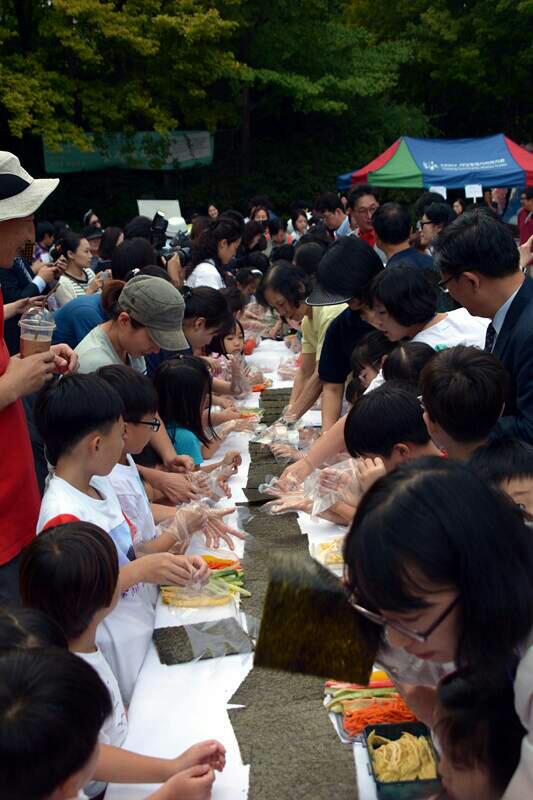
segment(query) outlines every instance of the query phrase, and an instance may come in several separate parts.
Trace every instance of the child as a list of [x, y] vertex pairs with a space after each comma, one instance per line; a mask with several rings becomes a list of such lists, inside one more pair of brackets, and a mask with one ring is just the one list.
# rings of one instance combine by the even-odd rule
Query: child
[[351, 358], [351, 363], [353, 375], [358, 377], [365, 390], [369, 388], [373, 382], [378, 376], [381, 368], [388, 354], [390, 353], [394, 346], [380, 331], [372, 331], [363, 337], [358, 345], [354, 348]]
[[[117, 495], [123, 512], [136, 528], [135, 549], [137, 555], [169, 551], [184, 552], [193, 533], [202, 530], [209, 540], [211, 546], [218, 547], [222, 541], [233, 550], [234, 546], [232, 535], [243, 539], [242, 534], [225, 525], [222, 518], [233, 512], [233, 508], [216, 510], [197, 503], [183, 506], [176, 511], [165, 505], [150, 504], [136, 464], [131, 456], [141, 453], [149, 443], [158, 424], [156, 416], [158, 401], [157, 394], [151, 381], [125, 365], [111, 365], [98, 370], [97, 375], [113, 387], [120, 396], [124, 407], [124, 446], [120, 460], [109, 475], [109, 479]], [[172, 527], [159, 535], [156, 530], [156, 523], [174, 518]]]
[[[97, 673], [83, 660], [70, 653], [55, 649], [28, 649], [9, 652], [0, 658], [0, 780], [3, 796], [7, 798], [30, 798], [34, 800], [74, 800], [93, 776], [99, 757], [98, 735], [112, 709], [109, 693]], [[210, 797], [214, 776], [212, 768], [206, 764], [188, 771], [198, 799], [205, 800]], [[183, 773], [178, 773], [146, 800], [175, 800], [183, 783]]]
[[[200, 467], [205, 459], [211, 458], [218, 449], [222, 441], [215, 432], [211, 423], [211, 378], [208, 367], [202, 359], [190, 357], [165, 361], [159, 368], [155, 377], [155, 386], [159, 399], [159, 413], [164, 422], [171, 440], [177, 452], [188, 455], [192, 458], [196, 466]], [[230, 465], [238, 459], [238, 453], [231, 451], [224, 458], [223, 463]], [[204, 421], [204, 410], [207, 411], [207, 426]]]
[[383, 377], [385, 381], [394, 381], [403, 383], [418, 389], [421, 373], [426, 364], [432, 359], [436, 351], [429, 345], [423, 342], [401, 342], [395, 346], [384, 361], [382, 371]]
[[122, 511], [117, 497], [107, 477], [122, 455], [124, 442], [123, 404], [117, 392], [97, 375], [68, 375], [42, 389], [35, 402], [35, 423], [44, 443], [49, 461], [55, 469], [43, 499], [36, 531], [65, 522], [82, 520], [94, 522], [109, 533], [118, 551], [120, 570], [121, 597], [117, 606], [102, 624], [98, 630], [99, 643], [118, 681], [125, 702], [129, 703], [136, 679], [152, 637], [155, 610], [146, 583], [174, 583], [183, 585], [206, 576], [205, 563], [202, 558], [160, 553], [137, 558], [133, 545], [134, 531]]
[[475, 347], [458, 346], [436, 353], [422, 371], [420, 384], [424, 409], [424, 419], [430, 435], [435, 444], [446, 451], [450, 458], [466, 462], [478, 447], [485, 444], [492, 430], [503, 412], [508, 384], [508, 375], [505, 369], [495, 357]]
[[65, 635], [59, 626], [45, 614], [35, 609], [23, 608], [0, 608], [0, 656], [13, 649], [47, 648], [55, 647], [67, 650], [68, 645]]
[[519, 763], [521, 746], [526, 732], [514, 708], [513, 684], [507, 675], [502, 675], [494, 685], [487, 685], [486, 679], [465, 670], [446, 676], [438, 687], [435, 729], [440, 752], [439, 770], [447, 796], [453, 800], [499, 800], [503, 795]]
[[483, 479], [495, 485], [507, 494], [521, 509], [525, 514], [528, 521], [533, 520], [533, 447], [529, 444], [520, 440], [508, 438], [492, 440], [484, 446], [477, 449], [468, 463], [469, 467]]
[[346, 448], [353, 458], [361, 457], [366, 459], [381, 458], [385, 471], [389, 472], [405, 461], [441, 453], [432, 442], [424, 422], [422, 409], [415, 394], [401, 385], [387, 383], [368, 393], [357, 401], [347, 416], [344, 433]]
[[235, 319], [221, 334], [213, 338], [210, 345], [210, 351], [226, 357], [237, 355], [243, 355], [244, 351], [245, 333], [242, 325], [240, 321]]
[[[67, 638], [69, 649], [89, 664], [98, 674], [107, 688], [111, 699], [112, 710], [101, 727], [99, 741], [106, 746], [101, 748], [93, 782], [83, 790], [90, 797], [95, 797], [105, 790], [105, 782], [134, 783], [162, 783], [176, 773], [204, 763], [217, 769], [223, 769], [225, 753], [223, 746], [214, 741], [201, 743], [175, 759], [156, 759], [121, 750], [127, 734], [127, 718], [117, 682], [104, 656], [96, 643], [97, 628], [119, 601], [119, 566], [116, 548], [112, 540], [103, 530], [88, 522], [73, 522], [47, 529], [26, 549], [21, 563], [20, 574], [21, 597], [24, 604], [42, 612], [59, 625]], [[183, 774], [183, 789], [187, 789], [190, 779]]]

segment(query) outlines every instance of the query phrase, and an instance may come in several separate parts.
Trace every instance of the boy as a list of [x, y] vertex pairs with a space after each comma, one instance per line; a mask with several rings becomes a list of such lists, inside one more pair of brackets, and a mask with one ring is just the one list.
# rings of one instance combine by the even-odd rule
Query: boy
[[[210, 546], [218, 547], [222, 541], [233, 551], [234, 545], [231, 535], [243, 538], [239, 532], [225, 525], [222, 518], [234, 512], [233, 508], [215, 510], [197, 503], [179, 508], [177, 512], [168, 506], [154, 504], [150, 505], [136, 465], [131, 454], [136, 455], [142, 452], [151, 439], [158, 426], [157, 411], [158, 400], [156, 391], [150, 379], [125, 365], [109, 365], [98, 370], [96, 374], [110, 385], [119, 395], [123, 404], [124, 435], [123, 450], [119, 461], [108, 477], [116, 493], [125, 516], [136, 528], [135, 548], [137, 555], [165, 552], [171, 549], [175, 552], [184, 552], [193, 532], [202, 530]], [[165, 520], [173, 523], [160, 536], [156, 533], [155, 524]]]
[[495, 485], [507, 494], [525, 513], [527, 520], [533, 520], [533, 446], [518, 439], [502, 438], [492, 441], [477, 450], [469, 461], [468, 466], [482, 478]]
[[106, 788], [103, 782], [136, 783], [162, 783], [178, 772], [182, 773], [184, 795], [190, 787], [191, 778], [183, 771], [202, 764], [221, 770], [225, 763], [225, 750], [217, 741], [209, 741], [198, 744], [176, 759], [151, 758], [120, 749], [127, 735], [127, 720], [119, 688], [110, 668], [96, 643], [97, 627], [114, 608], [119, 599], [118, 584], [119, 567], [116, 548], [110, 537], [103, 530], [88, 522], [73, 522], [46, 529], [26, 550], [21, 563], [20, 578], [21, 595], [24, 605], [42, 612], [59, 626], [67, 637], [69, 649], [85, 661], [97, 672], [109, 691], [112, 707], [101, 728], [99, 739], [102, 744], [93, 780], [83, 791], [90, 797], [98, 796]]
[[[0, 779], [3, 796], [7, 798], [31, 798], [35, 800], [75, 800], [84, 786], [92, 779], [99, 757], [98, 736], [101, 728], [112, 709], [108, 691], [96, 672], [80, 658], [56, 648], [47, 650], [35, 649], [11, 651], [0, 658]], [[214, 778], [212, 769], [206, 764], [187, 770], [197, 790], [194, 796], [201, 800], [209, 799]], [[146, 800], [176, 800], [183, 774], [177, 774]]]
[[424, 420], [430, 435], [435, 444], [447, 452], [449, 457], [463, 462], [467, 461], [477, 448], [486, 443], [490, 433], [503, 412], [508, 382], [507, 371], [494, 356], [475, 347], [457, 346], [437, 353], [424, 368], [421, 375], [421, 388], [424, 411]]
[[381, 459], [386, 472], [390, 472], [403, 462], [426, 456], [438, 456], [442, 453], [432, 442], [424, 422], [421, 406], [415, 394], [403, 386], [388, 382], [369, 393], [362, 396], [355, 404], [348, 414], [344, 431], [346, 447], [352, 458]]
[[120, 590], [122, 595], [117, 606], [97, 630], [99, 643], [118, 681], [125, 702], [129, 704], [134, 685], [152, 636], [155, 612], [150, 594], [145, 584], [171, 583], [185, 585], [191, 581], [204, 580], [207, 575], [205, 562], [201, 558], [163, 553], [151, 554], [137, 559], [133, 545], [134, 530], [122, 511], [116, 495], [107, 477], [122, 455], [124, 439], [123, 404], [117, 392], [102, 379], [93, 374], [81, 375], [68, 375], [44, 388], [38, 395], [35, 405], [35, 422], [46, 448], [48, 460], [54, 467], [54, 473], [43, 498], [36, 531], [65, 522], [82, 520], [94, 522], [111, 535], [118, 552], [120, 571]]

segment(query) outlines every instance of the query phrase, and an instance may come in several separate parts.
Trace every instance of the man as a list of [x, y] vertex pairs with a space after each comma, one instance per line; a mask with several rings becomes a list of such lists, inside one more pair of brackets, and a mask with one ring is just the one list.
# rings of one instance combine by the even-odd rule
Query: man
[[316, 209], [322, 216], [325, 225], [332, 236], [336, 239], [349, 235], [351, 233], [350, 220], [344, 209], [341, 199], [333, 192], [329, 192], [321, 195], [316, 205]]
[[104, 232], [100, 225], [93, 225], [95, 224], [86, 226], [83, 230], [82, 236], [88, 241], [91, 252], [91, 260], [89, 267], [96, 272], [98, 268], [100, 243]]
[[46, 264], [50, 263], [50, 258], [49, 251], [54, 241], [55, 228], [53, 224], [46, 221], [42, 221], [37, 224], [36, 229], [36, 245], [34, 253], [34, 261], [41, 261]]
[[398, 203], [389, 202], [378, 208], [373, 216], [373, 225], [377, 245], [385, 254], [387, 268], [396, 264], [408, 264], [423, 269], [429, 269], [434, 270], [433, 262], [431, 258], [410, 246], [411, 222], [409, 214], [406, 208]]
[[[4, 323], [2, 294], [0, 289], [0, 438], [3, 444], [0, 457], [0, 605], [18, 600], [18, 561], [22, 550], [34, 536], [40, 503], [30, 440], [21, 398], [39, 390], [44, 384], [52, 379], [54, 372], [73, 371], [77, 365], [77, 357], [69, 347], [63, 344], [52, 346], [49, 351], [24, 358], [10, 357], [3, 337]], [[58, 179], [35, 179], [22, 168], [18, 158], [9, 152], [0, 151], [0, 266], [9, 269], [22, 246], [28, 241], [34, 241], [35, 233], [33, 214], [58, 184]]]
[[351, 227], [354, 231], [354, 235], [366, 241], [371, 247], [375, 247], [376, 243], [376, 238], [373, 223], [373, 217], [379, 206], [379, 199], [375, 189], [369, 185], [364, 184], [357, 187], [350, 192], [348, 199], [348, 204]]
[[310, 306], [327, 306], [348, 302], [348, 308], [337, 316], [329, 326], [325, 337], [319, 362], [318, 375], [323, 385], [322, 402], [322, 427], [325, 432], [333, 426], [341, 414], [345, 382], [351, 371], [351, 356], [354, 348], [365, 334], [372, 330], [371, 326], [363, 320], [361, 314], [365, 307], [368, 290], [373, 279], [383, 268], [381, 261], [373, 249], [365, 242], [351, 235], [342, 239], [332, 245], [320, 262], [317, 273], [317, 284], [306, 301]]
[[518, 438], [533, 444], [533, 281], [519, 269], [519, 253], [512, 236], [506, 225], [485, 209], [465, 213], [443, 230], [435, 244], [435, 260], [443, 276], [443, 281], [453, 298], [473, 314], [491, 319], [487, 332], [485, 350], [494, 354], [506, 368], [510, 375], [510, 388], [503, 415], [494, 428], [493, 436], [508, 436]]

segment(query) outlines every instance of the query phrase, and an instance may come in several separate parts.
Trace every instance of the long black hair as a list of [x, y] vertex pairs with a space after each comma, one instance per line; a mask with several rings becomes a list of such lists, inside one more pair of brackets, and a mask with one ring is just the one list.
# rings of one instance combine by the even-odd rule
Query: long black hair
[[[194, 433], [206, 447], [216, 435], [211, 423], [212, 379], [206, 363], [203, 359], [191, 355], [178, 358], [167, 360], [160, 365], [155, 375], [154, 382], [159, 399], [159, 413], [165, 424], [170, 424], [185, 428]], [[207, 433], [203, 421], [203, 412], [207, 401], [208, 417]]]
[[[355, 593], [361, 605], [370, 609], [401, 612], [425, 607], [425, 602], [415, 593], [427, 591], [423, 584], [456, 587], [460, 600], [461, 627], [456, 648], [457, 666], [491, 672], [512, 662], [520, 645], [525, 641], [533, 627], [533, 538], [518, 508], [465, 467], [439, 458], [425, 458], [405, 464], [379, 480], [362, 498], [344, 545], [344, 553], [349, 589]], [[373, 638], [381, 638], [383, 631], [372, 623], [366, 626]]]
[[209, 224], [199, 235], [197, 239], [193, 242], [192, 249], [191, 263], [187, 268], [187, 278], [191, 275], [197, 265], [208, 260], [212, 261], [215, 266], [225, 280], [224, 268], [219, 259], [218, 252], [219, 243], [224, 240], [232, 243], [242, 238], [243, 228], [235, 218], [222, 214], [216, 220], [211, 220]]

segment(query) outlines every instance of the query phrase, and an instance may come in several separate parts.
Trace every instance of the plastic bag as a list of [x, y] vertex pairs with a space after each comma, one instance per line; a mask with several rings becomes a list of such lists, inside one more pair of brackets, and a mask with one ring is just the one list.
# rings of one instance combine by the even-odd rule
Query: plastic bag
[[254, 437], [252, 441], [262, 444], [270, 445], [274, 443], [282, 443], [297, 447], [300, 439], [298, 429], [302, 425], [301, 421], [294, 422], [294, 427], [289, 427], [286, 422], [279, 420], [271, 425], [263, 429]]
[[248, 394], [250, 392], [251, 384], [248, 375], [248, 369], [243, 356], [236, 355], [231, 358], [231, 393], [236, 396]]
[[194, 660], [202, 660], [206, 658], [213, 658], [236, 654], [251, 653], [254, 648], [254, 642], [251, 635], [245, 631], [238, 621], [232, 618], [184, 626], [189, 640]]
[[293, 512], [302, 512], [311, 513], [313, 504], [312, 499], [305, 496], [304, 491], [297, 491], [293, 492], [285, 493], [274, 500], [267, 502], [261, 507], [260, 512], [275, 516]]
[[343, 500], [353, 505], [357, 505], [362, 494], [360, 487], [355, 460], [351, 458], [343, 462], [336, 464], [334, 468], [328, 468], [321, 470], [316, 470], [304, 481], [304, 493], [313, 499], [312, 515], [316, 516], [330, 508], [336, 503]]

